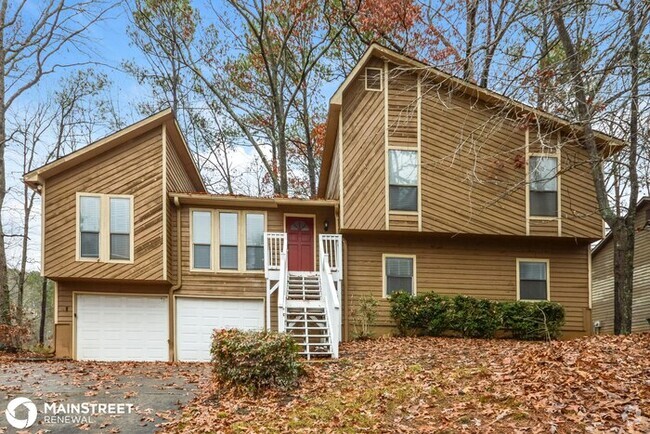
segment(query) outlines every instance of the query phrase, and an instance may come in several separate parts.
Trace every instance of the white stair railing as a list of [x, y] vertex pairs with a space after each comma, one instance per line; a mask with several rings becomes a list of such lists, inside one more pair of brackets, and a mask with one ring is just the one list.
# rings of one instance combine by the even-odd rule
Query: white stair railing
[[333, 277], [329, 259], [329, 255], [325, 250], [325, 242], [321, 234], [319, 244], [321, 293], [325, 303], [325, 307], [327, 315], [327, 324], [331, 345], [332, 358], [338, 358], [339, 354], [340, 333], [341, 319], [341, 305], [338, 292]]
[[280, 274], [278, 284], [278, 313], [277, 317], [278, 325], [278, 332], [282, 333], [285, 332], [286, 326], [286, 312], [285, 308], [287, 295], [288, 267], [287, 253], [283, 252], [280, 256]]
[[[284, 329], [283, 319], [284, 309], [284, 304], [286, 296], [287, 274], [287, 240], [286, 233], [280, 233], [264, 232], [264, 269], [266, 281], [266, 292], [267, 296], [266, 309], [266, 329], [271, 331], [271, 297], [274, 292], [281, 289], [282, 293], [278, 292], [278, 329]], [[272, 281], [277, 281], [273, 286]]]

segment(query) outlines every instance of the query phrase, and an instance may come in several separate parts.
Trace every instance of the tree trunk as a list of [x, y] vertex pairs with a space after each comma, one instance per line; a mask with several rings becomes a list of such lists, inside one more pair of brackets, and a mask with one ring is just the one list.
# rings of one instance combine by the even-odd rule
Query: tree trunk
[[47, 307], [47, 298], [48, 282], [47, 278], [43, 277], [42, 279], [41, 296], [41, 309], [40, 314], [39, 337], [39, 343], [41, 346], [44, 344], [45, 332], [46, 319]]
[[[2, 225], [2, 209], [6, 191], [5, 168], [5, 157], [6, 131], [4, 102], [0, 101], [0, 323], [9, 323], [10, 301], [10, 297], [7, 274], [7, 269], [4, 231]], [[0, 95], [4, 95], [4, 75], [0, 79]]]
[[613, 229], [614, 249], [614, 330], [615, 334], [627, 334], [631, 333], [634, 260], [634, 255], [635, 233], [634, 225], [627, 224], [622, 217], [619, 225]]

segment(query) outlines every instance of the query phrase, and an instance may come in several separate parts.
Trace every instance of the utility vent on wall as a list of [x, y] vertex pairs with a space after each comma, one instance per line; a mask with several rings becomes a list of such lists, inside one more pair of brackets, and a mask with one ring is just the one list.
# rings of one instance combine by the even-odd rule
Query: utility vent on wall
[[369, 67], [365, 69], [365, 89], [373, 91], [382, 91], [382, 68], [375, 68]]

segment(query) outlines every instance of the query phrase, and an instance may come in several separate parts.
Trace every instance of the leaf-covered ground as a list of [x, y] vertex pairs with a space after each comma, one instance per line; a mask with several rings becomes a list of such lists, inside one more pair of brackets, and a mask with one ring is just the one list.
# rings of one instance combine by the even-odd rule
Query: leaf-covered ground
[[276, 392], [257, 397], [247, 397], [227, 391], [207, 378], [202, 380], [200, 395], [187, 406], [178, 420], [161, 427], [166, 432], [475, 432], [485, 433], [612, 432], [650, 433], [650, 334], [639, 334], [628, 337], [594, 337], [554, 343], [533, 343], [504, 340], [477, 340], [442, 338], [394, 338], [343, 344], [340, 361], [309, 364], [308, 377], [292, 392]]

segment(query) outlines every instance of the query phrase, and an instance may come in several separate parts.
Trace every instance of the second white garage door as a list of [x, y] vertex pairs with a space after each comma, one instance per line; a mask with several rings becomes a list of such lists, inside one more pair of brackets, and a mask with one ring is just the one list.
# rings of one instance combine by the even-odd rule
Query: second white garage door
[[246, 330], [261, 330], [264, 326], [264, 305], [262, 300], [245, 300], [178, 297], [176, 301], [176, 347], [178, 361], [210, 361], [211, 337], [214, 329], [223, 329], [234, 328]]

